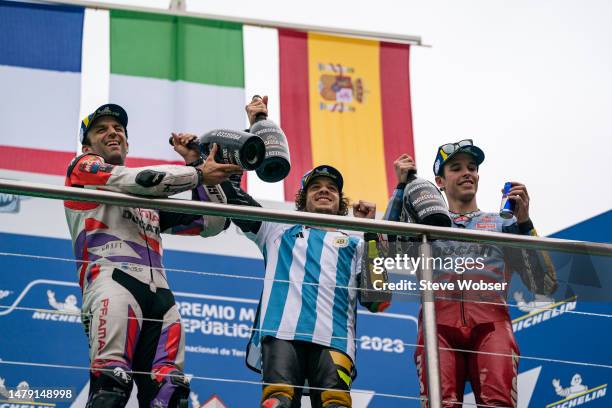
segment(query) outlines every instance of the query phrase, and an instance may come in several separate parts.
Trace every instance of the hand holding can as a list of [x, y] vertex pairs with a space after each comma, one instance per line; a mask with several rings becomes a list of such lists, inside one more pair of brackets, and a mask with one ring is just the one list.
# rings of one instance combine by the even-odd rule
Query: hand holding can
[[508, 194], [512, 186], [512, 182], [505, 182], [502, 192], [502, 198], [499, 215], [505, 219], [511, 219], [514, 215], [514, 203], [509, 198]]

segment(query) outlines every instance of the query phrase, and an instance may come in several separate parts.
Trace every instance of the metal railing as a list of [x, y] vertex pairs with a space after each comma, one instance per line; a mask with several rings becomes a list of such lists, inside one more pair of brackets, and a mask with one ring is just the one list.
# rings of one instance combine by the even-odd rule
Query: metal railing
[[608, 244], [509, 234], [450, 228], [331, 215], [254, 207], [210, 203], [168, 198], [150, 198], [105, 191], [0, 179], [0, 192], [53, 199], [72, 200], [180, 212], [189, 214], [221, 216], [259, 221], [270, 221], [282, 223], [341, 228], [352, 230], [411, 236], [419, 236], [426, 235], [430, 239], [461, 240], [500, 244], [507, 246], [529, 249], [560, 251], [586, 255], [612, 256], [612, 245]]
[[[302, 212], [210, 203], [177, 199], [143, 197], [105, 191], [0, 179], [0, 192], [53, 199], [72, 200], [133, 207], [163, 210], [193, 214], [222, 216], [260, 221], [270, 221], [293, 224], [299, 224], [392, 234], [418, 236], [422, 239], [421, 252], [426, 257], [431, 256], [431, 246], [428, 239], [462, 240], [501, 244], [530, 249], [551, 250], [612, 257], [612, 245], [605, 244], [498, 233], [410, 224], [396, 222]], [[423, 290], [421, 296], [423, 307], [423, 324], [427, 379], [429, 394], [429, 407], [434, 408], [441, 407], [441, 397], [439, 363], [439, 355], [433, 290]], [[431, 281], [433, 277], [432, 266], [426, 266], [422, 268], [422, 278]]]

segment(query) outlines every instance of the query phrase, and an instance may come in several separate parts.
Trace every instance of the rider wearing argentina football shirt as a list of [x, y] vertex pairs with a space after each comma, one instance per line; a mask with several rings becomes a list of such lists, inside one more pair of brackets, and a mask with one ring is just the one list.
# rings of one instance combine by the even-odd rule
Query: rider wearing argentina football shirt
[[[356, 309], [358, 300], [372, 312], [383, 311], [389, 304], [389, 294], [382, 293], [374, 299], [356, 288], [365, 286], [362, 280], [367, 274], [369, 262], [376, 251], [377, 234], [366, 233], [364, 238], [349, 235], [336, 229], [251, 221], [232, 220], [263, 252], [265, 265], [265, 281], [252, 335], [247, 352], [247, 366], [263, 374], [262, 408], [299, 407], [305, 380], [312, 388], [310, 396], [313, 407], [351, 407], [351, 400], [349, 390], [354, 377]], [[343, 178], [339, 171], [331, 166], [323, 165], [315, 168], [305, 174], [296, 197], [296, 209], [300, 211], [338, 215], [348, 215], [348, 200], [343, 194]], [[221, 184], [231, 204], [259, 206], [257, 202], [240, 189], [239, 176]], [[361, 201], [353, 205], [353, 215], [363, 218], [374, 218], [376, 205]], [[250, 119], [265, 108], [265, 103], [260, 100], [246, 106]], [[325, 391], [315, 391], [314, 388], [325, 388]]]

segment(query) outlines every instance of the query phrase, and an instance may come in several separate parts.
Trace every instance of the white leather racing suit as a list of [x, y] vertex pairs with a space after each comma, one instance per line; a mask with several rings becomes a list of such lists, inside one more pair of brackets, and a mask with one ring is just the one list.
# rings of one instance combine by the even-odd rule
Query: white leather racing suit
[[[161, 233], [212, 236], [223, 230], [226, 220], [222, 217], [188, 215], [150, 209], [143, 209], [87, 202], [64, 201], [65, 210], [77, 262], [77, 273], [83, 296], [83, 320], [89, 340], [91, 370], [90, 401], [88, 406], [120, 405], [132, 386], [130, 371], [143, 371], [156, 373], [157, 377], [135, 375], [141, 406], [174, 406], [171, 400], [188, 394], [188, 384], [182, 377], [184, 358], [184, 333], [173, 295], [169, 288], [162, 262], [163, 255]], [[92, 154], [85, 154], [74, 159], [69, 166], [66, 179], [67, 186], [99, 189], [157, 197], [165, 197], [182, 191], [193, 190], [193, 198], [203, 201], [225, 202], [222, 190], [199, 185], [197, 170], [190, 166], [164, 165], [139, 168], [131, 168], [105, 163], [102, 157]], [[120, 389], [122, 396], [108, 394]]]

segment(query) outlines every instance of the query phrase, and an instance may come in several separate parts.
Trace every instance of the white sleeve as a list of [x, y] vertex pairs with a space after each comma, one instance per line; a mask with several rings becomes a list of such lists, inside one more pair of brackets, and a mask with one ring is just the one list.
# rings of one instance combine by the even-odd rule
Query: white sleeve
[[190, 166], [172, 165], [164, 165], [133, 168], [106, 163], [102, 157], [92, 154], [86, 154], [75, 159], [70, 165], [68, 174], [70, 185], [88, 188], [136, 194], [146, 196], [154, 196], [165, 197], [194, 188], [198, 185], [198, 175], [196, 169]]
[[194, 188], [198, 185], [198, 176], [195, 168], [189, 166], [171, 165], [162, 165], [137, 168], [130, 168], [122, 166], [115, 166], [107, 183], [103, 188], [109, 190], [151, 196], [155, 196], [166, 197], [181, 192], [190, 190]]

